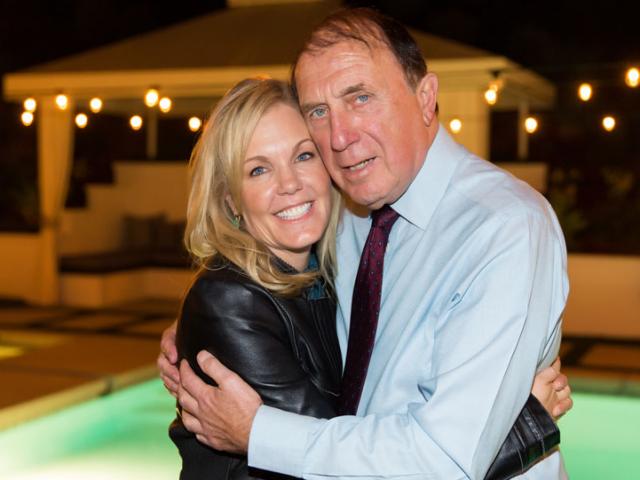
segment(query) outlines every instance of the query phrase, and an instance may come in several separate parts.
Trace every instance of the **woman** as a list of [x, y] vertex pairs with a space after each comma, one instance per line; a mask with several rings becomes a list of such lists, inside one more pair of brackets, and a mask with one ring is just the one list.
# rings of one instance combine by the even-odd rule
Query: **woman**
[[[218, 103], [192, 154], [192, 178], [185, 243], [201, 268], [184, 302], [177, 332], [177, 345], [180, 358], [185, 358], [203, 380], [212, 383], [197, 365], [196, 356], [200, 350], [207, 349], [256, 389], [266, 404], [294, 412], [324, 418], [334, 417], [342, 370], [340, 351], [335, 330], [335, 303], [332, 295], [335, 252], [335, 235], [339, 217], [340, 202], [287, 85], [273, 80], [248, 79], [239, 83]], [[170, 436], [178, 447], [183, 461], [182, 478], [242, 479], [255, 478], [285, 478], [266, 472], [248, 470], [246, 458], [217, 451], [203, 445], [185, 428], [178, 416], [170, 428]], [[507, 441], [501, 452], [493, 478], [502, 478], [521, 469], [518, 448], [531, 457], [531, 451]], [[519, 438], [527, 425], [519, 425]]]

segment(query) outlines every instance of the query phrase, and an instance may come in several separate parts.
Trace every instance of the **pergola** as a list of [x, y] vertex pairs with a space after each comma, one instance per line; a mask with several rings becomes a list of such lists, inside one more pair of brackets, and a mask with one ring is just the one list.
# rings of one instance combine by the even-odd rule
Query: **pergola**
[[[147, 89], [153, 87], [173, 99], [174, 113], [203, 113], [208, 105], [241, 79], [259, 74], [281, 79], [288, 79], [291, 63], [312, 27], [339, 6], [337, 1], [230, 0], [228, 8], [166, 28], [4, 76], [4, 98], [19, 102], [30, 96], [37, 100], [36, 122], [41, 221], [38, 298], [41, 304], [56, 304], [59, 300], [59, 285], [57, 237], [73, 154], [74, 110], [85, 106], [90, 98], [97, 96], [104, 100], [105, 110], [133, 113], [145, 111], [142, 100]], [[429, 69], [439, 74], [441, 86], [439, 101], [442, 121], [456, 117], [464, 119], [465, 125], [457, 140], [484, 157], [488, 154], [489, 108], [482, 96], [489, 83], [496, 81], [500, 84], [500, 95], [496, 108], [518, 110], [522, 118], [531, 108], [545, 108], [553, 103], [555, 91], [549, 82], [504, 57], [416, 30], [411, 31], [425, 54]], [[147, 154], [153, 158], [157, 134], [152, 113], [147, 112]], [[69, 108], [62, 110], [56, 107], [54, 99], [61, 92], [69, 97]], [[523, 131], [519, 139], [519, 152], [526, 155], [526, 136]]]

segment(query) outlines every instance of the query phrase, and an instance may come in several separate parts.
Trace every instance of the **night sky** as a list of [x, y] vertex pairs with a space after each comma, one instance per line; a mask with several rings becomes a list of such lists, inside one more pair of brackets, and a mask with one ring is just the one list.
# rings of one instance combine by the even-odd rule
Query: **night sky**
[[[552, 80], [558, 88], [558, 104], [552, 112], [540, 112], [543, 127], [531, 144], [531, 156], [550, 164], [552, 176], [548, 195], [561, 218], [571, 248], [587, 251], [609, 251], [640, 253], [640, 88], [632, 90], [624, 86], [623, 75], [628, 65], [640, 66], [640, 37], [635, 2], [597, 2], [557, 1], [517, 2], [466, 0], [443, 2], [381, 0], [376, 2], [349, 1], [354, 5], [373, 5], [414, 27], [504, 55]], [[179, 2], [71, 0], [48, 1], [0, 0], [0, 74], [21, 69], [168, 25], [223, 7], [224, 1], [183, 0]], [[15, 107], [0, 101], [0, 191], [16, 188], [9, 178], [19, 150], [12, 143], [29, 141], [29, 133], [19, 132], [15, 125]], [[599, 94], [589, 106], [580, 105], [574, 92], [581, 81], [591, 81]], [[613, 113], [619, 118], [620, 128], [607, 136], [598, 125], [603, 113]], [[508, 123], [512, 120], [497, 116], [493, 124]]]
[[[614, 64], [640, 60], [640, 36], [638, 32], [638, 13], [631, 2], [598, 2], [592, 7], [590, 2], [540, 0], [535, 2], [460, 0], [453, 2], [439, 2], [396, 0], [362, 1], [354, 0], [347, 3], [355, 5], [373, 5], [412, 26], [505, 55], [557, 81], [578, 74], [605, 74]], [[135, 1], [102, 1], [70, 0], [48, 1], [0, 0], [0, 73], [16, 70], [167, 25], [223, 7], [224, 1], [205, 1], [183, 0], [179, 2]]]

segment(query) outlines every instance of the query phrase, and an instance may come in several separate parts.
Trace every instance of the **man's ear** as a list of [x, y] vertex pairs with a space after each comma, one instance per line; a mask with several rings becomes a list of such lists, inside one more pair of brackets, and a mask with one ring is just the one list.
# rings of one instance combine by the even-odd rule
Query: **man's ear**
[[422, 118], [428, 128], [436, 120], [437, 106], [438, 80], [437, 76], [433, 73], [427, 73], [420, 81], [416, 90], [418, 99], [422, 113]]

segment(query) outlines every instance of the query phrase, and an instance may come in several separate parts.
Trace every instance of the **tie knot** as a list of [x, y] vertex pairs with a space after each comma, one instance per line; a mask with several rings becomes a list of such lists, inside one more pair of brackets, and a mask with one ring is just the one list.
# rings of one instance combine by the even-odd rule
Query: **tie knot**
[[384, 205], [381, 209], [375, 210], [371, 213], [372, 219], [372, 228], [380, 228], [384, 230], [390, 230], [393, 225], [400, 215], [388, 205]]

